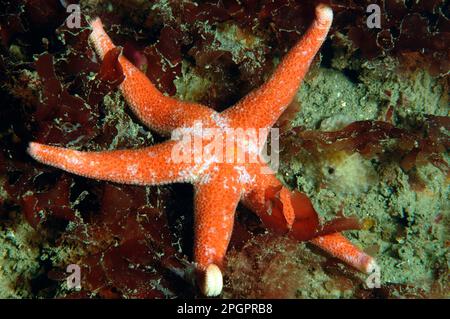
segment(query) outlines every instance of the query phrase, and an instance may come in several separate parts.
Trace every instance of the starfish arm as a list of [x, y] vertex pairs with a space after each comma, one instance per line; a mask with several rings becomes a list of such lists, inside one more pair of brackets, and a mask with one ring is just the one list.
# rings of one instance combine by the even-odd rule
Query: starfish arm
[[157, 185], [178, 182], [190, 182], [193, 177], [191, 165], [187, 164], [170, 162], [166, 159], [170, 159], [172, 150], [176, 142], [174, 141], [169, 141], [164, 143], [136, 150], [122, 150], [91, 152], [85, 152], [58, 147], [45, 145], [33, 142], [29, 144], [28, 152], [33, 158], [45, 164], [53, 166], [75, 174], [90, 178], [128, 184], [147, 185]]
[[319, 247], [333, 256], [341, 260], [364, 273], [371, 273], [376, 270], [377, 266], [375, 259], [364, 252], [358, 248], [353, 244], [345, 237], [340, 233], [335, 233], [313, 238], [310, 242], [315, 245]]
[[[296, 238], [295, 230], [296, 226], [296, 218], [299, 213], [299, 207], [294, 207], [289, 192], [276, 177], [275, 174], [261, 174], [255, 168], [252, 171], [255, 177], [255, 181], [251, 188], [243, 194], [243, 203], [258, 214], [265, 225], [279, 232], [285, 233], [291, 230], [291, 234]], [[364, 252], [354, 245], [340, 233], [335, 233], [316, 237], [310, 240], [311, 243], [319, 247], [333, 256], [343, 261], [353, 267], [363, 272], [368, 273], [372, 272], [376, 266], [375, 260]], [[282, 212], [273, 209], [269, 213], [266, 204], [266, 191], [271, 188], [276, 189], [280, 189], [279, 195], [279, 199], [282, 204]], [[314, 209], [308, 201], [305, 201], [300, 215], [309, 215], [309, 210]], [[265, 173], [271, 169], [263, 166]]]
[[[120, 87], [122, 93], [125, 99], [133, 111], [141, 121], [150, 127], [162, 133], [169, 133], [174, 129], [181, 127], [191, 127], [195, 120], [212, 118], [216, 112], [209, 108], [199, 104], [180, 101], [171, 97], [166, 96], [159, 91], [144, 74], [127, 59], [122, 54], [119, 58], [119, 62], [124, 72], [125, 78]], [[93, 43], [97, 53], [102, 59], [108, 51], [116, 47], [105, 31], [100, 18], [96, 18], [90, 23], [93, 30], [90, 36], [90, 41]]]
[[[197, 264], [199, 270], [203, 271], [206, 277], [212, 277], [209, 270], [211, 265], [222, 267], [224, 259], [233, 228], [235, 211], [240, 198], [240, 188], [238, 183], [232, 178], [233, 174], [219, 174], [213, 177], [206, 183], [199, 182], [195, 183], [195, 196], [194, 200], [195, 214], [195, 229], [194, 260]], [[222, 277], [220, 271], [215, 280], [200, 280], [200, 285], [203, 293], [208, 296], [211, 296], [220, 294]], [[220, 281], [220, 285], [216, 284]]]
[[237, 184], [233, 186], [231, 180], [229, 186], [224, 188], [224, 176], [217, 176], [207, 183], [199, 182], [195, 184], [195, 197], [194, 201], [195, 213], [195, 225], [196, 240], [194, 246], [195, 261], [200, 268], [204, 268], [213, 263], [221, 266], [227, 249], [234, 222], [234, 216], [236, 208], [240, 198], [240, 190]]
[[316, 7], [316, 18], [303, 37], [286, 55], [282, 60], [268, 81], [259, 88], [251, 92], [234, 106], [224, 112], [230, 120], [234, 127], [241, 127], [264, 128], [271, 127], [291, 102], [295, 95], [302, 80], [307, 72], [311, 62], [321, 46], [326, 37], [332, 22], [333, 14], [331, 8], [325, 5], [320, 5]]

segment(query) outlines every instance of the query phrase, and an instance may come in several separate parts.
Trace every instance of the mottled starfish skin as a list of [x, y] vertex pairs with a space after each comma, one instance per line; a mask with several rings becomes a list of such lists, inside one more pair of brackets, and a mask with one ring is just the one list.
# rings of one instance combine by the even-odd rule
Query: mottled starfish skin
[[[295, 229], [297, 217], [301, 212], [295, 210], [291, 202], [292, 192], [282, 185], [264, 161], [260, 159], [255, 163], [237, 163], [236, 158], [237, 149], [242, 149], [249, 155], [259, 154], [262, 149], [238, 144], [233, 148], [235, 161], [222, 163], [213, 157], [199, 162], [176, 163], [173, 159], [175, 148], [184, 145], [182, 141], [170, 140], [160, 144], [137, 150], [121, 150], [97, 152], [84, 152], [30, 142], [29, 152], [36, 160], [85, 177], [122, 183], [144, 185], [156, 185], [179, 182], [192, 183], [195, 189], [195, 230], [194, 259], [199, 269], [205, 271], [211, 265], [222, 266], [232, 231], [235, 211], [239, 201], [257, 213], [265, 224], [282, 233]], [[195, 123], [201, 122], [203, 128], [219, 128], [224, 136], [228, 129], [270, 128], [293, 99], [312, 60], [324, 41], [332, 21], [332, 10], [320, 4], [316, 9], [316, 19], [302, 38], [283, 59], [269, 80], [258, 89], [251, 92], [235, 105], [221, 113], [199, 104], [180, 101], [164, 95], [150, 82], [148, 78], [123, 56], [119, 58], [125, 77], [120, 89], [128, 104], [141, 121], [154, 130], [166, 134], [180, 128], [187, 128], [190, 133], [196, 134]], [[314, 238], [311, 242], [356, 268], [364, 272], [372, 271], [375, 264], [374, 260], [356, 247], [340, 234], [336, 233]], [[115, 47], [103, 28], [99, 18], [91, 23], [93, 30], [90, 38], [101, 58]], [[279, 199], [283, 205], [283, 213], [268, 212], [265, 192], [270, 188], [279, 190]], [[206, 294], [212, 295], [220, 293], [222, 280], [220, 272], [220, 287], [214, 290], [203, 289]], [[309, 201], [305, 201], [304, 211], [313, 209]], [[203, 145], [207, 145], [212, 138], [202, 137]], [[224, 148], [223, 152], [230, 151]]]

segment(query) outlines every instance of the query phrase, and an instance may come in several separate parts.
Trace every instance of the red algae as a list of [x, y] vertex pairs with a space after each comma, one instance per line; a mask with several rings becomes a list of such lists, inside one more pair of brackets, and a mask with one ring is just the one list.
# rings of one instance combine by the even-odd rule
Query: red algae
[[270, 188], [266, 190], [266, 204], [267, 208], [271, 213], [270, 218], [263, 218], [262, 221], [266, 227], [279, 234], [287, 234], [297, 240], [306, 241], [318, 236], [349, 230], [361, 229], [362, 225], [356, 217], [349, 217], [339, 216], [323, 224], [320, 224], [319, 217], [312, 204], [310, 199], [304, 194], [297, 191], [292, 191], [290, 199], [294, 211], [295, 217], [291, 229], [288, 229], [286, 220], [283, 214], [283, 203], [279, 197], [280, 188]]
[[[391, 123], [380, 121], [357, 121], [340, 130], [332, 132], [306, 131], [298, 127], [286, 134], [290, 141], [286, 143], [286, 149], [288, 156], [295, 156], [300, 148], [304, 149], [314, 158], [318, 159], [323, 156], [341, 151], [348, 153], [358, 152], [367, 159], [376, 158], [382, 159], [387, 157], [398, 160], [402, 169], [413, 174], [412, 169], [425, 164], [430, 163], [438, 168], [445, 174], [449, 175], [449, 167], [442, 154], [450, 148], [450, 139], [448, 133], [450, 129], [450, 118], [441, 116], [426, 115], [425, 120], [416, 127], [409, 130], [396, 127]], [[416, 185], [415, 180], [418, 176], [412, 175], [411, 182]], [[387, 141], [395, 142], [394, 146], [386, 146]]]
[[23, 212], [28, 222], [35, 228], [45, 220], [49, 216], [59, 219], [70, 221], [75, 219], [75, 212], [69, 204], [69, 197], [70, 179], [68, 176], [64, 176], [59, 180], [58, 180], [54, 186], [46, 192], [36, 193], [32, 195], [28, 194], [22, 196], [22, 200]]
[[[42, 142], [44, 141], [48, 143], [63, 142], [67, 143], [74, 140], [81, 135], [85, 139], [80, 142], [85, 142], [95, 135], [95, 127], [97, 120], [93, 113], [86, 106], [82, 98], [69, 94], [67, 90], [63, 88], [54, 71], [53, 57], [49, 54], [44, 54], [37, 59], [36, 68], [41, 80], [44, 85], [44, 94], [43, 103], [40, 104], [34, 113], [38, 126], [36, 130], [37, 134], [36, 139]], [[55, 117], [61, 118], [62, 124], [58, 126], [53, 125]]]
[[83, 220], [73, 224], [70, 230], [65, 233], [61, 240], [68, 244], [72, 243], [85, 248], [85, 256], [75, 262], [83, 267], [83, 290], [92, 295], [107, 298], [115, 297], [140, 298], [164, 298], [176, 295], [185, 285], [182, 280], [175, 286], [176, 280], [172, 279], [171, 267], [185, 268], [176, 258], [179, 254], [173, 247], [173, 238], [169, 230], [163, 206], [165, 199], [160, 190], [156, 195], [155, 188], [149, 197], [144, 188], [131, 186], [114, 186], [106, 183], [101, 192], [99, 214], [92, 212], [89, 216], [85, 216]]
[[294, 240], [274, 234], [258, 235], [251, 240], [239, 251], [232, 250], [228, 253], [226, 273], [228, 277], [224, 290], [225, 297], [230, 298], [299, 298], [297, 291], [305, 286], [305, 278], [309, 267], [320, 268], [319, 263], [315, 260], [311, 254], [303, 250]]
[[[29, 161], [25, 153], [27, 140], [36, 140], [46, 143], [65, 145], [69, 143], [78, 147], [88, 144], [104, 147], [114, 139], [117, 130], [102, 122], [102, 112], [99, 107], [105, 96], [116, 89], [124, 77], [117, 59], [121, 51], [117, 49], [109, 51], [101, 63], [95, 61], [95, 53], [88, 44], [89, 28], [71, 30], [62, 25], [57, 31], [66, 43], [65, 51], [56, 53], [45, 52], [39, 55], [34, 65], [38, 78], [40, 94], [30, 94], [27, 107], [16, 113], [12, 108], [4, 108], [0, 115], [9, 117], [8, 121], [14, 120], [14, 130], [1, 139], [1, 170], [8, 178], [3, 186], [9, 197], [1, 205], [2, 214], [15, 207], [22, 211], [27, 221], [41, 233], [52, 239], [53, 247], [70, 247], [73, 252], [63, 263], [79, 263], [83, 269], [83, 290], [67, 297], [99, 296], [104, 297], [168, 297], [183, 293], [183, 280], [175, 278], [163, 261], [177, 256], [177, 252], [173, 247], [173, 240], [162, 212], [169, 193], [155, 187], [148, 193], [145, 188], [128, 186], [116, 187], [106, 183], [92, 183]], [[8, 37], [2, 38], [4, 45], [15, 37], [23, 37], [19, 30], [7, 29]], [[52, 268], [45, 267], [49, 277], [58, 280], [56, 273], [58, 268], [67, 266], [57, 264]], [[9, 60], [4, 66], [6, 78], [12, 81], [13, 70]], [[57, 12], [50, 10], [42, 10], [50, 21]], [[47, 288], [36, 286], [35, 290], [44, 292]], [[26, 14], [34, 14], [32, 10], [25, 9]], [[102, 132], [102, 139], [97, 139], [98, 133]], [[51, 43], [56, 47], [57, 40], [53, 39]], [[52, 33], [61, 21], [52, 28]], [[170, 265], [175, 265], [177, 261], [171, 261]], [[57, 14], [65, 9], [60, 7]], [[58, 292], [63, 296], [68, 293]], [[43, 33], [48, 31], [42, 28]]]

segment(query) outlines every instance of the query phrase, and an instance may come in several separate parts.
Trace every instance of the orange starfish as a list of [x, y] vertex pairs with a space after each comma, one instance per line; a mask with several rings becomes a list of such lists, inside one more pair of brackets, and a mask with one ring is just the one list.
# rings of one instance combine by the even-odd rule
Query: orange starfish
[[[306, 196], [298, 192], [292, 192], [282, 185], [268, 165], [260, 156], [264, 147], [248, 138], [241, 138], [231, 145], [214, 144], [217, 138], [224, 140], [235, 129], [240, 128], [245, 132], [263, 129], [260, 138], [265, 141], [268, 131], [292, 100], [315, 55], [323, 43], [332, 22], [333, 12], [328, 6], [320, 5], [316, 9], [316, 17], [304, 36], [283, 59], [269, 80], [260, 88], [251, 92], [235, 105], [221, 113], [199, 104], [180, 101], [164, 95], [156, 89], [146, 76], [123, 56], [118, 59], [126, 78], [119, 89], [138, 118], [151, 128], [163, 133], [177, 132], [172, 139], [160, 144], [141, 149], [94, 152], [84, 152], [34, 143], [30, 143], [28, 151], [36, 160], [85, 177], [123, 183], [145, 185], [156, 185], [179, 182], [193, 183], [195, 190], [195, 231], [194, 258], [199, 275], [200, 288], [206, 296], [220, 295], [222, 288], [222, 266], [233, 227], [235, 210], [240, 200], [260, 217], [264, 224], [282, 233], [287, 233], [300, 240], [307, 240], [363, 272], [373, 272], [375, 260], [353, 245], [339, 233], [313, 237], [317, 227], [314, 209]], [[98, 17], [91, 24], [93, 31], [90, 38], [100, 58], [115, 47], [103, 28], [101, 21]], [[253, 161], [242, 161], [241, 155], [257, 159]], [[213, 133], [205, 134], [203, 128], [214, 129]], [[227, 153], [227, 161], [220, 157]]]

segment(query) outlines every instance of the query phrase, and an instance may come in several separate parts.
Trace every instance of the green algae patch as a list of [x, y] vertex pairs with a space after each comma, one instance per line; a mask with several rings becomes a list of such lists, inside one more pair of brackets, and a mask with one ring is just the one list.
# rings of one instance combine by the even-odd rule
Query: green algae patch
[[[425, 184], [423, 190], [416, 190], [412, 185], [411, 177], [393, 160], [365, 159], [357, 154], [332, 154], [313, 162], [306, 152], [301, 151], [295, 158], [283, 161], [279, 175], [290, 185], [308, 194], [319, 214], [326, 221], [341, 211], [347, 216], [357, 216], [362, 220], [369, 220], [371, 225], [367, 230], [346, 232], [351, 241], [374, 254], [380, 267], [382, 286], [395, 285], [407, 287], [404, 294], [395, 292], [396, 297], [407, 296], [411, 291], [431, 294], [439, 290], [438, 296], [448, 295], [449, 290], [448, 275], [449, 253], [448, 249], [449, 197], [449, 183], [447, 175], [430, 164], [413, 169]], [[383, 120], [388, 107], [394, 106], [395, 119], [400, 125], [421, 120], [424, 114], [447, 115], [448, 99], [443, 81], [432, 77], [426, 71], [420, 70], [409, 73], [400, 72], [393, 61], [383, 59], [361, 63], [353, 61], [343, 64], [336, 56], [333, 69], [321, 68], [307, 78], [296, 96], [302, 108], [293, 122], [293, 126], [330, 131], [336, 130], [356, 120]], [[357, 76], [350, 79], [345, 75], [350, 67]]]
[[310, 75], [302, 85], [296, 97], [297, 102], [300, 104], [300, 112], [294, 120], [292, 126], [301, 126], [308, 129], [334, 130], [342, 127], [355, 121], [373, 119], [377, 117], [378, 107], [375, 100], [368, 99], [365, 88], [361, 85], [356, 84], [352, 82], [342, 73], [337, 70], [321, 68], [316, 74]]
[[34, 231], [24, 219], [22, 214], [16, 213], [11, 213], [9, 220], [0, 222], [0, 298], [29, 298], [33, 297], [30, 284], [32, 279], [38, 275], [41, 267], [39, 262], [41, 238]]

